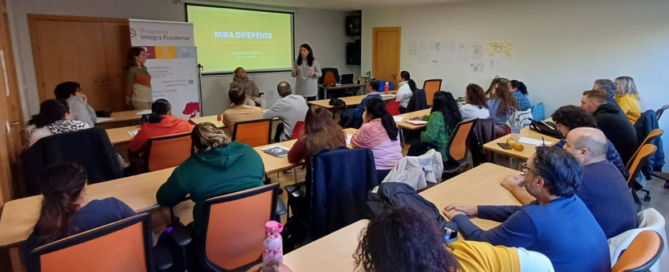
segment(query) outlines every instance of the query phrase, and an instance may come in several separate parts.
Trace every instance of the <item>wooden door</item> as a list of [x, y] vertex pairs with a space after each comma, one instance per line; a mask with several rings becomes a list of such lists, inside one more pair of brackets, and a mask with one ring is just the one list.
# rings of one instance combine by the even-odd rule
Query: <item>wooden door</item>
[[395, 86], [398, 86], [397, 77], [400, 70], [401, 35], [401, 27], [385, 27], [381, 28], [373, 28], [373, 41], [372, 64], [372, 74], [374, 78], [381, 80], [394, 82]]
[[105, 60], [102, 22], [89, 22], [42, 20], [36, 20], [33, 43], [33, 51], [37, 51], [35, 62], [38, 81], [40, 86], [41, 100], [55, 98], [53, 91], [57, 85], [65, 81], [75, 81], [80, 83], [83, 91], [87, 96], [89, 104], [97, 110], [110, 110], [107, 80], [107, 69]]
[[10, 35], [5, 0], [0, 0], [0, 109], [0, 209], [4, 203], [21, 195], [22, 175], [21, 176], [22, 168], [19, 162], [19, 156], [23, 149], [23, 111], [21, 103]]
[[123, 111], [128, 110], [125, 103], [124, 85], [125, 69], [127, 53], [131, 45], [129, 24], [127, 20], [123, 22], [103, 22], [103, 30], [105, 50], [105, 56], [107, 73], [108, 91], [108, 98], [112, 112]]

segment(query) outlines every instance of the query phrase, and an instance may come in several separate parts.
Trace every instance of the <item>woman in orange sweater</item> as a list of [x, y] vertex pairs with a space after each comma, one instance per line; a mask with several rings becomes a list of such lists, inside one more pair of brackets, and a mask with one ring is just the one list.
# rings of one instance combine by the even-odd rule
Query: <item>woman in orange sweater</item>
[[152, 112], [149, 118], [149, 122], [142, 125], [136, 136], [130, 140], [129, 147], [129, 151], [136, 154], [142, 151], [150, 138], [191, 132], [193, 128], [191, 124], [186, 120], [174, 117], [172, 113], [171, 105], [166, 99], [159, 99], [154, 101], [151, 108]]

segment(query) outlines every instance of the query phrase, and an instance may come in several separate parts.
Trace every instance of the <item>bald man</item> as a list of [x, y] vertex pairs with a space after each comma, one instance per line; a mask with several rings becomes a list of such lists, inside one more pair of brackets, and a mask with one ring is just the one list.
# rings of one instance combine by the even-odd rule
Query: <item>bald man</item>
[[[564, 149], [574, 156], [583, 166], [583, 178], [576, 194], [584, 202], [599, 224], [608, 239], [618, 235], [626, 231], [637, 227], [637, 221], [636, 206], [626, 182], [619, 170], [606, 159], [608, 144], [607, 139], [601, 129], [581, 127], [571, 130], [567, 135]], [[522, 186], [522, 180], [517, 177], [507, 177], [502, 183], [521, 203], [528, 204], [535, 200]]]

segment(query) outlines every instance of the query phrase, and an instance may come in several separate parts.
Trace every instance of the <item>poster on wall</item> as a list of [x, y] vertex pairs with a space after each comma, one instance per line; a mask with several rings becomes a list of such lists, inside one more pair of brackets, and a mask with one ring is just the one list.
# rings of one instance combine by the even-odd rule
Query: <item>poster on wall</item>
[[130, 26], [131, 46], [144, 48], [147, 53], [147, 60], [145, 64], [151, 76], [151, 84], [153, 91], [153, 100], [162, 99], [168, 100], [172, 106], [174, 116], [186, 119], [197, 117], [201, 115], [197, 53], [193, 38], [193, 25], [189, 23], [140, 20], [130, 19]]

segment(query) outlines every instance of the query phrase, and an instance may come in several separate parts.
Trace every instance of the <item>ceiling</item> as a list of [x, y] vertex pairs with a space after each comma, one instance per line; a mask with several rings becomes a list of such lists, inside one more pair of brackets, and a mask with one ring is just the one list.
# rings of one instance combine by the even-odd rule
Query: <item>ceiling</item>
[[306, 8], [319, 9], [336, 10], [349, 11], [360, 10], [367, 8], [386, 6], [410, 6], [429, 4], [444, 3], [465, 1], [469, 0], [209, 0], [212, 2], [233, 2], [243, 4], [247, 4], [273, 6], [278, 6], [298, 8]]

